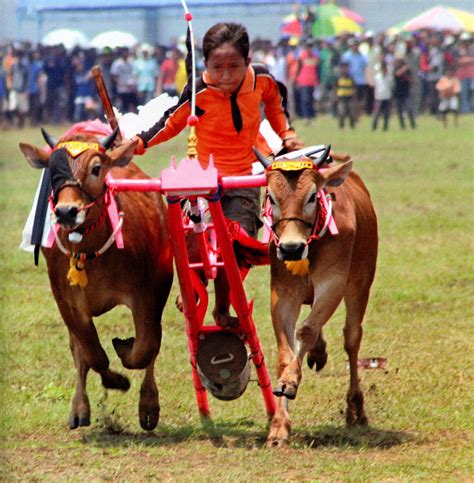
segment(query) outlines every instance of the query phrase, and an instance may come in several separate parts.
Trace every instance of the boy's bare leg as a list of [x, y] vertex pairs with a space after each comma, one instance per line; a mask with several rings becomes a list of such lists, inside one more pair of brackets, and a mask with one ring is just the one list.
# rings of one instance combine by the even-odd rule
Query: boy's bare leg
[[224, 328], [231, 328], [239, 325], [239, 318], [230, 315], [230, 287], [224, 270], [219, 268], [217, 276], [214, 282], [215, 292], [215, 307], [213, 313], [213, 315], [217, 325]]

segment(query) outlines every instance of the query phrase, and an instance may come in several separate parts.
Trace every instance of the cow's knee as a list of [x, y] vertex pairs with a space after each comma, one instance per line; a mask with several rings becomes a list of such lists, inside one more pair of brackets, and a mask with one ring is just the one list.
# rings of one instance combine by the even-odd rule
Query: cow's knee
[[304, 355], [310, 348], [315, 346], [319, 332], [319, 331], [307, 324], [303, 324], [296, 332], [296, 338], [299, 343], [299, 356], [302, 358]]
[[153, 341], [141, 341], [141, 344], [133, 337], [126, 339], [114, 338], [112, 341], [117, 354], [121, 360], [124, 367], [128, 369], [144, 369], [150, 365], [157, 353], [156, 343]]

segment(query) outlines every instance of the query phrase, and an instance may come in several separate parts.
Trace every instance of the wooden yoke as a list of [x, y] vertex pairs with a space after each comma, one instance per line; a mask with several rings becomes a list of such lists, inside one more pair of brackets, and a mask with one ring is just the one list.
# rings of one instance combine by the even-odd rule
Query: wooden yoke
[[105, 115], [112, 129], [113, 130], [119, 127], [115, 142], [118, 145], [122, 143], [122, 138], [117, 118], [116, 118], [110, 98], [99, 66], [97, 64], [91, 68], [91, 72], [93, 76], [99, 96], [101, 100]]

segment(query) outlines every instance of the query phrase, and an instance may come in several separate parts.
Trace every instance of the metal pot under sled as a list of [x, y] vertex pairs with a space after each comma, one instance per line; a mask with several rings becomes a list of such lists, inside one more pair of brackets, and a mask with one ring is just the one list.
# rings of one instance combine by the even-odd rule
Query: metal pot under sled
[[246, 347], [244, 343], [239, 337], [232, 333], [223, 331], [217, 331], [205, 335], [199, 344], [197, 352], [197, 370], [202, 384], [212, 395], [218, 399], [227, 401], [236, 399], [244, 393], [250, 378], [250, 365]]

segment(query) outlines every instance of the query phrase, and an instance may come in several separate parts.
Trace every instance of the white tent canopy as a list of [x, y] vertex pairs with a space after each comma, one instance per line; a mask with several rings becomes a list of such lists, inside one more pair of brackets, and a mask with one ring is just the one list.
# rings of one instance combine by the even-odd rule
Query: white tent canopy
[[41, 39], [41, 44], [47, 46], [51, 46], [62, 45], [68, 50], [78, 46], [86, 49], [89, 45], [89, 41], [85, 35], [81, 32], [77, 30], [61, 28], [52, 30]]
[[113, 48], [121, 47], [125, 47], [129, 48], [133, 47], [139, 43], [137, 39], [131, 34], [127, 32], [116, 30], [118, 31], [107, 31], [100, 34], [93, 38], [90, 44], [92, 48], [93, 47], [97, 49], [102, 49], [106, 47]]

